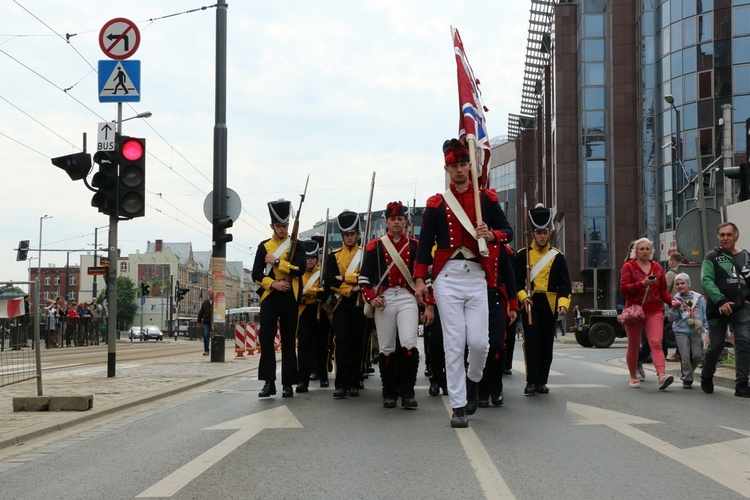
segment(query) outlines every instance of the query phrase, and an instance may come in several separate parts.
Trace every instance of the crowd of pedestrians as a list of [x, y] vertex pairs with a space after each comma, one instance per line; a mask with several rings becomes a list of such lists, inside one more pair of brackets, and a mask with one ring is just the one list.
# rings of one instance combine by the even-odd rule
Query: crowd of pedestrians
[[[98, 345], [100, 341], [104, 342], [106, 333], [102, 330], [103, 318], [103, 308], [94, 297], [88, 304], [84, 301], [69, 303], [59, 296], [56, 300], [48, 299], [43, 310], [43, 317], [40, 329], [40, 339], [46, 348]], [[33, 337], [29, 328], [27, 339], [33, 344]]]

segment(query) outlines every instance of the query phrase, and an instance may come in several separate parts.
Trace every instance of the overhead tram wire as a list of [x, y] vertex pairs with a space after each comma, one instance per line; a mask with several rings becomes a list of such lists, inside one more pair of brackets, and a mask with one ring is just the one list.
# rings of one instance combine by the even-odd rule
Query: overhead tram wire
[[[33, 73], [41, 78], [54, 87], [64, 92], [86, 109], [103, 121], [107, 120], [67, 92], [83, 80], [89, 73], [73, 85], [65, 89], [57, 85], [50, 80], [4, 51], [0, 50], [4, 54]], [[35, 19], [50, 30], [56, 36], [64, 40], [92, 69], [94, 73], [96, 70], [80, 53], [73, 45], [70, 41], [71, 37], [81, 33], [70, 34], [68, 32], [65, 37], [58, 33], [42, 20], [22, 5], [16, 0], [13, 1]], [[205, 179], [210, 182], [213, 182], [191, 162], [160, 133], [151, 124], [147, 122], [147, 126], [162, 140], [197, 172]], [[149, 155], [194, 188], [205, 194], [205, 192], [186, 178], [175, 169], [162, 160], [152, 152], [148, 151]], [[153, 23], [155, 21], [189, 13], [193, 13], [216, 7], [216, 5], [211, 5], [176, 13], [149, 19], [141, 22]], [[240, 220], [259, 233], [264, 234], [260, 230], [243, 219]], [[243, 211], [262, 226], [264, 224], [246, 210]], [[6, 135], [2, 134], [25, 147], [33, 150], [34, 149]], [[137, 111], [129, 104], [127, 105], [134, 111]], [[96, 30], [91, 30], [82, 33], [88, 33]], [[35, 150], [38, 154], [43, 154]]]

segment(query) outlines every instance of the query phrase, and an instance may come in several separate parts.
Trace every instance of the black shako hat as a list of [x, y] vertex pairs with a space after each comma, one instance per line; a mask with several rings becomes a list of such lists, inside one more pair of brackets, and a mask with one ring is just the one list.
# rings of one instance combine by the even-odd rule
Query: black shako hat
[[359, 225], [359, 215], [355, 212], [349, 210], [345, 210], [337, 216], [337, 222], [341, 233], [344, 234], [350, 232], [360, 232]]
[[304, 246], [307, 257], [318, 257], [319, 245], [315, 240], [311, 239], [307, 239], [302, 242]]
[[388, 203], [385, 212], [385, 217], [387, 218], [391, 217], [406, 216], [407, 214], [407, 209], [401, 201], [395, 201]]
[[280, 198], [279, 200], [268, 202], [268, 206], [272, 224], [283, 225], [289, 225], [289, 222], [291, 214], [291, 202]]
[[553, 218], [552, 210], [543, 206], [543, 204], [539, 203], [534, 208], [529, 211], [529, 219], [534, 231], [535, 230], [552, 230]]
[[320, 251], [322, 251], [324, 243], [324, 236], [317, 232], [315, 234], [310, 237], [310, 239], [314, 241], [318, 244], [319, 250]]
[[470, 154], [467, 146], [457, 139], [446, 140], [443, 145], [443, 152], [445, 160], [445, 165], [452, 165], [458, 163], [470, 161]]

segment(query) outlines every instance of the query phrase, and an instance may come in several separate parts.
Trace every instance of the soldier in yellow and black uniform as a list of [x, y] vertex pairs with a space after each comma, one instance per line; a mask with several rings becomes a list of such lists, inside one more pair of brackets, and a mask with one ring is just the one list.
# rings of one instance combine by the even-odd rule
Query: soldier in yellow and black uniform
[[[523, 394], [530, 396], [550, 393], [547, 385], [550, 368], [553, 357], [553, 346], [557, 315], [566, 314], [570, 304], [571, 285], [567, 265], [563, 254], [549, 243], [553, 222], [552, 210], [539, 204], [527, 214], [533, 230], [533, 244], [519, 250], [516, 257], [514, 272], [516, 280], [518, 301], [522, 314], [524, 334], [524, 342], [523, 346], [526, 364], [526, 385]], [[529, 294], [526, 290], [527, 274], [527, 253], [530, 272]], [[532, 322], [529, 324], [528, 310], [531, 311]]]
[[359, 287], [358, 280], [363, 251], [358, 243], [359, 233], [359, 214], [347, 210], [338, 215], [337, 220], [343, 240], [343, 247], [328, 254], [325, 268], [324, 287], [334, 296], [328, 300], [333, 300], [332, 330], [335, 346], [335, 388], [333, 396], [336, 399], [359, 396], [359, 386], [362, 376], [362, 366], [366, 320], [363, 310], [363, 306], [358, 304]]
[[[327, 319], [319, 318], [318, 311], [319, 301], [325, 292], [321, 286], [322, 277], [319, 262], [319, 243], [314, 236], [302, 242], [304, 244], [307, 262], [305, 271], [302, 277], [303, 288], [302, 301], [299, 307], [299, 321], [297, 333], [298, 345], [298, 378], [299, 382], [296, 389], [298, 393], [308, 392], [309, 381], [311, 373], [316, 369], [316, 344], [327, 331]], [[324, 365], [323, 370], [320, 375], [321, 387], [327, 387], [328, 380]]]
[[297, 244], [293, 255], [289, 257], [295, 243], [287, 232], [291, 213], [291, 202], [281, 199], [268, 204], [273, 232], [273, 236], [259, 244], [252, 271], [252, 278], [260, 286], [259, 291], [261, 295], [259, 340], [261, 349], [258, 373], [258, 379], [266, 381], [258, 397], [268, 397], [276, 394], [276, 358], [274, 348], [274, 340], [278, 323], [281, 337], [282, 361], [282, 397], [293, 397], [292, 385], [297, 384], [297, 363], [295, 345], [295, 338], [298, 320], [298, 308], [303, 288], [301, 278], [305, 268], [305, 254], [303, 244]]

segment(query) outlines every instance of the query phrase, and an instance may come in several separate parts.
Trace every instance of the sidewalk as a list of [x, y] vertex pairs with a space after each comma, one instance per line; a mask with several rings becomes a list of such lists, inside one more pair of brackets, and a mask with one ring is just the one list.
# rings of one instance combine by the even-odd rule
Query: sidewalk
[[197, 352], [133, 361], [117, 361], [115, 378], [107, 378], [107, 363], [76, 367], [67, 369], [44, 371], [42, 377], [44, 396], [82, 396], [93, 395], [93, 408], [86, 411], [65, 411], [59, 412], [39, 411], [13, 412], [13, 398], [37, 396], [37, 381], [34, 379], [0, 388], [0, 449], [11, 446], [106, 415], [134, 406], [176, 394], [223, 378], [257, 370], [259, 355], [236, 358], [233, 345], [226, 349], [225, 362], [210, 362], [210, 357]]
[[[735, 386], [735, 367], [732, 365], [718, 365], [714, 378], [714, 385], [734, 390]], [[627, 339], [623, 338], [617, 338], [612, 346], [606, 349], [612, 350], [612, 363], [627, 369], [624, 350], [627, 346]], [[665, 366], [668, 373], [674, 376], [676, 385], [680, 382], [681, 366], [680, 362], [671, 362], [667, 361]], [[568, 334], [563, 337], [559, 335], [555, 342], [560, 344], [580, 346], [576, 340], [574, 334]], [[696, 369], [694, 388], [700, 391], [700, 368]], [[655, 375], [655, 371], [652, 364], [644, 364], [644, 368]]]

